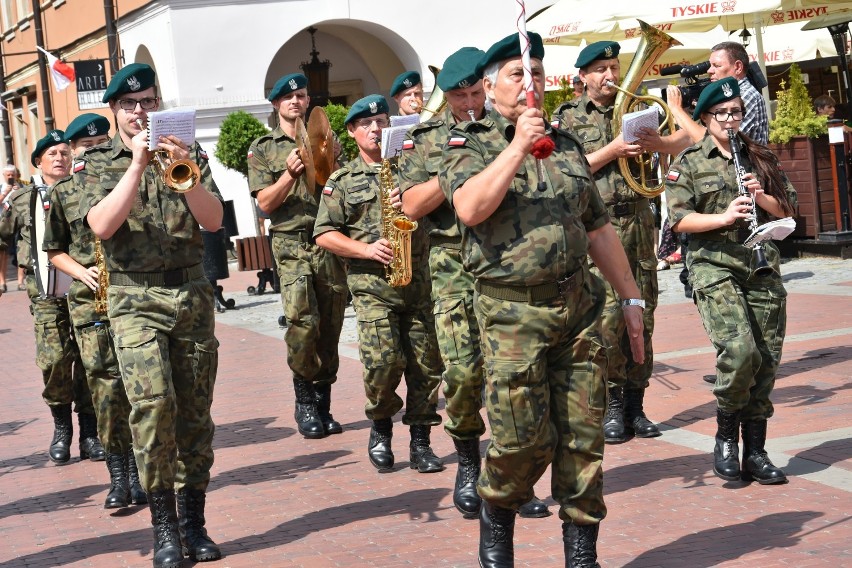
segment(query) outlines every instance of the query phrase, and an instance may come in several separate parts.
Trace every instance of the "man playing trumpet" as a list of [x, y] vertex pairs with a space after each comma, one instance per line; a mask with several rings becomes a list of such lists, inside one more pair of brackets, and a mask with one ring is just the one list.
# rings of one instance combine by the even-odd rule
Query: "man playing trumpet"
[[420, 74], [416, 71], [406, 71], [397, 76], [392, 84], [390, 91], [390, 96], [397, 102], [399, 109], [399, 114], [403, 116], [410, 115], [419, 114], [423, 108], [423, 88]]

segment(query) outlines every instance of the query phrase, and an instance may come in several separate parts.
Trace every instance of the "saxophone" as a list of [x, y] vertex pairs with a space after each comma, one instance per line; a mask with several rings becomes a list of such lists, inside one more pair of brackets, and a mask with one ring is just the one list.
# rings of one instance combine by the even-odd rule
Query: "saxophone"
[[391, 202], [390, 193], [396, 186], [394, 173], [389, 159], [383, 159], [379, 175], [381, 197], [381, 237], [389, 241], [392, 251], [392, 260], [385, 268], [386, 279], [392, 287], [402, 287], [408, 285], [412, 278], [411, 243], [412, 233], [418, 228], [418, 223], [412, 220], [394, 208]]
[[95, 292], [95, 303], [94, 308], [97, 314], [107, 314], [107, 301], [108, 275], [100, 238], [96, 236], [95, 245], [95, 263], [98, 269], [98, 283]]

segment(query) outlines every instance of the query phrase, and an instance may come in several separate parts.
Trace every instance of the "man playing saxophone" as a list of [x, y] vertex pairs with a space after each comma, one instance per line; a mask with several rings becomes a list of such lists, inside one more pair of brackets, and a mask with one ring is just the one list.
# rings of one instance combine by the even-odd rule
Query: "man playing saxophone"
[[430, 448], [430, 429], [442, 421], [436, 410], [442, 366], [437, 346], [430, 294], [430, 281], [425, 255], [425, 231], [414, 231], [411, 259], [405, 259], [412, 271], [412, 281], [406, 286], [392, 287], [386, 279], [385, 268], [392, 260], [393, 244], [382, 235], [382, 215], [394, 207], [389, 204], [397, 188], [380, 184], [382, 164], [379, 142], [382, 129], [388, 126], [388, 103], [381, 95], [371, 95], [357, 101], [351, 108], [345, 120], [348, 133], [356, 140], [360, 156], [332, 174], [323, 190], [314, 233], [318, 245], [348, 260], [347, 280], [358, 320], [360, 355], [364, 368], [364, 383], [367, 399], [365, 414], [373, 422], [367, 450], [370, 461], [379, 471], [387, 471], [393, 468], [395, 458], [391, 446], [393, 417], [404, 405], [396, 390], [404, 372], [407, 388], [407, 394], [402, 422], [410, 426], [410, 467], [422, 473], [440, 471], [444, 466]]
[[[625, 250], [644, 303], [644, 363], [637, 364], [632, 361], [621, 301], [612, 285], [606, 285], [607, 299], [602, 315], [602, 331], [607, 342], [609, 401], [604, 427], [606, 443], [623, 443], [633, 436], [654, 437], [661, 435], [659, 429], [645, 416], [643, 403], [653, 366], [653, 351], [651, 342], [658, 291], [654, 242], [655, 227], [649, 199], [635, 192], [628, 186], [619, 170], [618, 158], [638, 156], [648, 150], [675, 154], [690, 143], [684, 130], [662, 138], [654, 129], [644, 132], [642, 144], [626, 142], [621, 134], [613, 136], [613, 119], [616, 88], [620, 81], [621, 70], [618, 58], [620, 44], [609, 41], [600, 41], [589, 45], [581, 51], [575, 64], [586, 89], [582, 96], [562, 104], [554, 113], [554, 120], [561, 127], [571, 131], [580, 139], [611, 220]], [[601, 277], [600, 271], [594, 266], [593, 273]]]
[[[108, 509], [127, 507], [131, 503], [142, 504], [148, 501], [139, 483], [128, 421], [130, 407], [118, 367], [108, 315], [98, 312], [95, 299], [106, 295], [107, 290], [100, 287], [100, 268], [96, 260], [96, 250], [101, 245], [79, 214], [80, 189], [76, 187], [72, 177], [66, 177], [53, 186], [51, 193], [51, 204], [42, 245], [53, 265], [75, 279], [69, 289], [67, 297], [69, 311], [97, 418], [98, 435], [106, 451], [106, 463], [110, 478], [110, 488], [103, 506]], [[97, 114], [87, 112], [73, 120], [65, 131], [65, 138], [74, 156], [79, 157], [89, 148], [109, 141], [109, 120]]]
[[[447, 108], [429, 121], [416, 125], [409, 131], [400, 159], [400, 181], [403, 209], [410, 218], [417, 220], [423, 218], [430, 237], [429, 261], [437, 336], [444, 365], [443, 388], [448, 419], [444, 427], [454, 443], [458, 458], [458, 467], [452, 501], [465, 518], [477, 518], [482, 501], [475, 488], [480, 472], [480, 437], [486, 432], [481, 413], [484, 381], [479, 329], [473, 309], [474, 284], [472, 275], [464, 269], [461, 260], [461, 236], [455, 215], [439, 186], [438, 173], [443, 164], [441, 150], [449, 136], [450, 128], [457, 123], [484, 118], [485, 112], [485, 94], [477, 64], [485, 52], [473, 47], [463, 47], [448, 57], [437, 77], [437, 85], [445, 94]], [[546, 504], [534, 497], [518, 509], [521, 517], [543, 517], [549, 514]]]

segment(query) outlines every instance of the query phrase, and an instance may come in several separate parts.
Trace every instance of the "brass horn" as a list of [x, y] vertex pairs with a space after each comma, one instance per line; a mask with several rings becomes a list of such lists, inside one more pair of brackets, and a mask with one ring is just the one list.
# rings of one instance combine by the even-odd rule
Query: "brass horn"
[[[200, 169], [194, 161], [187, 159], [177, 160], [169, 162], [166, 161], [166, 152], [162, 150], [153, 150], [152, 162], [157, 172], [161, 177], [165, 186], [178, 193], [183, 193], [187, 192], [193, 188], [201, 177]], [[140, 127], [144, 129], [141, 120], [137, 119], [136, 122]]]
[[[666, 116], [659, 129], [668, 128], [671, 133], [675, 132], [676, 126], [671, 110], [661, 98], [648, 95], [638, 95], [634, 94], [648, 71], [665, 51], [673, 46], [682, 45], [678, 40], [638, 19], [641, 29], [642, 38], [620, 87], [611, 82], [606, 83], [618, 90], [614, 103], [613, 122], [613, 136], [619, 136], [623, 116], [632, 111], [637, 104], [658, 104], [664, 111]], [[661, 194], [665, 188], [665, 181], [662, 175], [658, 176], [659, 185], [648, 186], [648, 181], [652, 176], [653, 160], [651, 154], [647, 152], [633, 158], [619, 158], [618, 162], [621, 173], [629, 187], [635, 192], [647, 198], [652, 198]], [[672, 156], [660, 154], [659, 159], [659, 167], [661, 171], [666, 172]], [[636, 166], [636, 172], [631, 167], [631, 163]]]
[[434, 116], [442, 111], [445, 106], [446, 102], [443, 90], [437, 84], [437, 77], [441, 69], [432, 65], [427, 66], [434, 76], [434, 88], [428, 100], [419, 111], [420, 121], [425, 122], [429, 120]]

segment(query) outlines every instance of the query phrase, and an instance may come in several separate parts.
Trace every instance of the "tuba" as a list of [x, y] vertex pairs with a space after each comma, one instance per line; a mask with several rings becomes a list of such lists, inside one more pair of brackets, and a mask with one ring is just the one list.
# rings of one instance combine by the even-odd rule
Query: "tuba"
[[[162, 178], [164, 185], [178, 193], [183, 193], [187, 192], [193, 188], [201, 177], [200, 169], [196, 163], [189, 159], [177, 160], [170, 163], [166, 163], [166, 152], [161, 150], [155, 150], [151, 161], [158, 174]], [[140, 128], [145, 129], [140, 119], [135, 120]]]
[[402, 287], [408, 285], [412, 278], [411, 242], [412, 234], [418, 227], [417, 223], [395, 209], [391, 203], [390, 193], [396, 186], [394, 173], [389, 159], [382, 159], [381, 169], [379, 174], [381, 207], [381, 237], [389, 241], [392, 251], [392, 259], [385, 269], [386, 278], [392, 287]]
[[426, 122], [442, 111], [446, 103], [446, 101], [443, 90], [437, 84], [437, 79], [440, 69], [430, 64], [428, 68], [433, 73], [435, 81], [435, 86], [427, 101], [419, 111], [420, 122]]
[[[666, 116], [659, 129], [666, 127], [673, 133], [676, 127], [671, 110], [661, 98], [648, 95], [644, 96], [634, 94], [647, 72], [664, 52], [672, 46], [683, 45], [677, 40], [639, 19], [642, 37], [640, 43], [620, 87], [608, 81], [608, 85], [618, 90], [614, 103], [613, 124], [613, 135], [617, 137], [621, 129], [622, 117], [633, 110], [636, 105], [642, 103], [648, 105], [656, 102], [664, 111]], [[647, 198], [652, 198], [661, 194], [665, 188], [665, 180], [658, 176], [658, 185], [648, 186], [649, 180], [653, 175], [654, 161], [650, 153], [645, 153], [634, 158], [619, 158], [618, 162], [621, 173], [629, 187], [635, 192]], [[667, 155], [660, 155], [659, 166], [663, 171], [667, 170], [671, 157]], [[631, 161], [635, 162], [635, 171], [631, 167]]]

